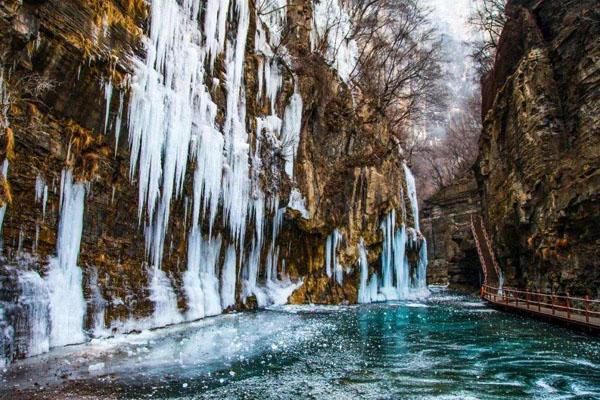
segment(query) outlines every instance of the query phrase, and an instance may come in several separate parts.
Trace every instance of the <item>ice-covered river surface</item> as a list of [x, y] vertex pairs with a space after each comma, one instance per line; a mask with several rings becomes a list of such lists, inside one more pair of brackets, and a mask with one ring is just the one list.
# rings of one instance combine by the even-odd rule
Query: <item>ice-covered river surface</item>
[[32, 398], [205, 399], [417, 399], [439, 398], [452, 399], [484, 399], [559, 398], [600, 399], [600, 340], [555, 326], [489, 309], [477, 299], [437, 289], [428, 300], [416, 302], [400, 302], [347, 307], [289, 306], [256, 312], [231, 314], [158, 330], [94, 341], [85, 345], [72, 346], [14, 364], [0, 375], [0, 398]]

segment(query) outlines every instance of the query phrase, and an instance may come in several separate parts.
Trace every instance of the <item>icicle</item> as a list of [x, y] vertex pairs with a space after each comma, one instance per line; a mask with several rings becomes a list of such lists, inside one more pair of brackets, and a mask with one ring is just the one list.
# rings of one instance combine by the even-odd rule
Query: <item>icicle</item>
[[359, 255], [360, 277], [359, 287], [358, 294], [358, 303], [368, 303], [372, 301], [367, 285], [368, 285], [368, 260], [367, 253], [364, 242], [363, 238], [361, 238], [359, 244]]
[[229, 9], [229, 0], [207, 0], [206, 7], [204, 27], [204, 31], [206, 39], [206, 45], [210, 58], [211, 72], [217, 55], [223, 50], [225, 42], [226, 25], [228, 9]]
[[119, 105], [118, 112], [115, 124], [115, 156], [117, 155], [118, 149], [119, 139], [122, 126], [122, 118], [124, 103], [124, 93], [122, 90], [119, 96]]
[[205, 316], [204, 303], [204, 293], [202, 289], [202, 284], [200, 276], [201, 250], [201, 235], [197, 230], [193, 230], [188, 237], [187, 269], [183, 277], [183, 284], [186, 295], [188, 307], [186, 318], [188, 320], [195, 320]]
[[343, 267], [339, 263], [337, 257], [337, 252], [342, 239], [342, 235], [336, 228], [328, 237], [326, 241], [325, 250], [326, 271], [327, 277], [332, 277], [333, 273], [335, 273], [335, 278], [337, 283], [341, 285], [343, 282]]
[[225, 147], [227, 158], [227, 172], [225, 176], [223, 206], [232, 237], [239, 245], [239, 249], [243, 247], [250, 188], [249, 171], [249, 151], [248, 136], [245, 126], [245, 96], [242, 84], [243, 80], [243, 69], [245, 54], [245, 46], [249, 21], [249, 12], [247, 0], [237, 0], [238, 28], [235, 41], [228, 41], [225, 60], [226, 69], [227, 97], [227, 104], [224, 130], [225, 134]]
[[333, 236], [329, 235], [326, 240], [325, 249], [325, 258], [326, 274], [330, 279], [332, 275], [331, 259], [332, 249], [332, 237]]
[[285, 109], [283, 121], [281, 141], [285, 147], [285, 170], [289, 177], [293, 179], [294, 166], [300, 139], [301, 126], [302, 120], [303, 104], [302, 99], [296, 87], [294, 93], [291, 97], [289, 102]]
[[268, 63], [264, 63], [264, 67], [265, 87], [266, 95], [270, 102], [271, 113], [275, 115], [276, 100], [282, 85], [282, 77], [280, 69], [277, 60], [273, 59]]
[[265, 276], [267, 282], [273, 281], [277, 279], [277, 272], [279, 249], [276, 245], [276, 241], [283, 222], [283, 218], [286, 208], [278, 208], [279, 200], [277, 196], [272, 199], [271, 208], [275, 215], [272, 222], [271, 233], [271, 239], [268, 252], [265, 270]]
[[26, 315], [26, 327], [27, 331], [25, 335], [27, 339], [26, 346], [26, 353], [28, 357], [38, 355], [47, 352], [50, 346], [49, 335], [50, 331], [49, 310], [49, 298], [45, 283], [38, 273], [33, 271], [18, 271], [18, 277], [20, 294], [19, 299], [19, 304], [25, 309]]
[[61, 176], [60, 215], [58, 228], [56, 257], [50, 258], [48, 274], [46, 280], [49, 292], [51, 323], [51, 346], [60, 346], [82, 342], [86, 339], [83, 332], [83, 323], [86, 307], [83, 295], [82, 284], [82, 271], [77, 265], [83, 226], [85, 187], [82, 183], [74, 183], [71, 170], [64, 170]]
[[[419, 291], [424, 292], [428, 294], [426, 283], [426, 269], [428, 264], [427, 247], [427, 242], [425, 238], [422, 238], [421, 242], [421, 246], [419, 250], [419, 256], [417, 266], [417, 281], [415, 286]], [[502, 285], [503, 278], [504, 277], [500, 277]]]
[[393, 253], [395, 221], [395, 212], [393, 209], [385, 219], [381, 226], [384, 235], [383, 250], [381, 258], [382, 270], [382, 288], [385, 292], [393, 289], [393, 285], [392, 281], [393, 277], [392, 273], [393, 263]]
[[252, 203], [252, 212], [254, 216], [255, 227], [254, 228], [255, 236], [252, 241], [251, 251], [246, 261], [244, 270], [245, 274], [244, 278], [242, 298], [244, 302], [248, 296], [256, 295], [260, 306], [266, 303], [266, 298], [259, 299], [262, 293], [261, 291], [257, 290], [257, 285], [259, 270], [261, 250], [263, 245], [263, 240], [265, 221], [265, 202], [264, 195], [258, 188], [256, 198]]
[[411, 204], [413, 219], [414, 217], [414, 227], [416, 231], [420, 231], [419, 220], [419, 214], [418, 201], [417, 197], [415, 179], [411, 171], [405, 163], [403, 163], [403, 167], [405, 172], [405, 177], [408, 191], [407, 195]]
[[42, 214], [44, 220], [45, 216], [47, 201], [48, 193], [48, 187], [43, 177], [38, 174], [36, 178], [35, 195], [35, 199], [36, 203], [42, 203]]
[[204, 51], [200, 44], [202, 38], [196, 22], [198, 6], [187, 2], [183, 8], [174, 0], [152, 1], [150, 37], [146, 44], [147, 56], [145, 62], [137, 62], [132, 80], [129, 113], [131, 160], [130, 169], [133, 175], [137, 171], [139, 186], [139, 214], [141, 220], [144, 205], [148, 219], [149, 235], [146, 240], [152, 264], [159, 268], [162, 261], [163, 243], [169, 221], [170, 203], [173, 196], [181, 193], [187, 165], [195, 116], [201, 114], [199, 98], [206, 92], [204, 85]]
[[[418, 297], [426, 297], [429, 293], [426, 283], [427, 253], [427, 241], [420, 236], [419, 228], [417, 196], [414, 177], [407, 166], [403, 164], [408, 192], [408, 196], [415, 222], [414, 228], [407, 228], [404, 223], [396, 230], [396, 215], [394, 209], [387, 215], [381, 225], [384, 239], [381, 260], [381, 281], [374, 274], [366, 291], [371, 294], [375, 291], [376, 295], [371, 295], [368, 301], [383, 300], [394, 300]], [[407, 254], [407, 248], [415, 248], [420, 245], [416, 268], [412, 276], [410, 272], [411, 268]], [[403, 221], [407, 220], [404, 207], [402, 211]], [[361, 289], [364, 282], [364, 278], [361, 273]], [[361, 296], [361, 300], [367, 301], [367, 296]], [[401, 188], [401, 198], [403, 198], [403, 192]]]
[[109, 78], [104, 84], [105, 99], [106, 103], [105, 110], [105, 114], [104, 133], [106, 134], [108, 127], [109, 118], [110, 112], [110, 105], [112, 97], [113, 87], [112, 83], [112, 79], [110, 76]]
[[227, 249], [221, 277], [221, 306], [223, 310], [235, 305], [236, 274], [236, 253], [233, 245], [229, 245]]

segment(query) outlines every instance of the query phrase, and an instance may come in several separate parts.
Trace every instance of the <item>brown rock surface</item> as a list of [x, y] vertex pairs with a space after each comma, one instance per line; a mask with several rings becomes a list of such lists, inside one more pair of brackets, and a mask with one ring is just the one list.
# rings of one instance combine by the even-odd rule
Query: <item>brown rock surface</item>
[[596, 297], [600, 296], [600, 201], [600, 23], [600, 3], [592, 0], [570, 2], [521, 0], [509, 2], [507, 9], [508, 21], [501, 38], [495, 67], [483, 84], [484, 129], [480, 142], [480, 157], [478, 163], [478, 180], [483, 193], [482, 205], [501, 266], [505, 273], [507, 285]]
[[421, 224], [423, 233], [426, 237], [428, 242], [428, 256], [429, 260], [428, 277], [428, 284], [447, 284], [452, 288], [470, 291], [478, 290], [483, 279], [482, 272], [475, 243], [472, 236], [470, 225], [471, 216], [481, 212], [481, 208], [477, 183], [472, 172], [468, 172], [463, 177], [458, 179], [451, 185], [440, 190], [424, 202]]
[[[55, 254], [59, 206], [61, 170], [72, 167], [77, 180], [87, 183], [82, 240], [78, 264], [83, 269], [85, 294], [90, 312], [94, 310], [91, 285], [97, 275], [101, 294], [106, 301], [105, 323], [108, 327], [113, 321], [148, 316], [154, 309], [147, 290], [149, 281], [143, 227], [138, 221], [138, 191], [136, 182], [130, 180], [127, 123], [123, 124], [118, 147], [115, 155], [115, 126], [120, 94], [124, 94], [124, 110], [128, 105], [128, 77], [132, 71], [132, 57], [142, 57], [141, 37], [147, 29], [149, 12], [145, 2], [134, 0], [52, 0], [30, 4], [17, 0], [0, 2], [0, 51], [3, 66], [11, 73], [6, 86], [14, 93], [26, 93], [24, 85], [33, 78], [51, 83], [51, 89], [38, 94], [15, 99], [8, 116], [13, 134], [3, 136], [1, 159], [9, 157], [8, 192], [13, 198], [8, 206], [2, 229], [4, 263], [34, 269], [44, 275], [49, 257]], [[369, 261], [375, 265], [381, 246], [380, 219], [394, 208], [401, 209], [409, 199], [400, 197], [404, 177], [399, 150], [382, 120], [373, 121], [366, 110], [354, 110], [351, 92], [321, 57], [309, 51], [309, 35], [312, 2], [303, 1], [288, 10], [289, 48], [292, 64], [283, 68], [283, 87], [277, 99], [277, 110], [282, 111], [293, 91], [295, 74], [304, 105], [299, 149], [294, 169], [298, 187], [305, 199], [310, 218], [306, 219], [289, 209], [278, 241], [281, 248], [279, 271], [285, 270], [291, 277], [304, 279], [304, 285], [290, 298], [292, 302], [338, 303], [356, 301], [358, 277], [356, 265], [359, 238], [363, 237], [370, 251]], [[184, 216], [184, 200], [180, 197], [171, 203], [171, 218], [166, 237], [167, 244], [162, 267], [173, 284], [181, 312], [187, 308], [181, 277], [186, 267], [188, 221]], [[245, 71], [247, 126], [253, 146], [256, 117], [268, 108], [266, 99], [257, 99], [257, 56], [253, 46], [255, 22], [252, 16], [246, 49]], [[343, 287], [332, 282], [324, 273], [324, 246], [326, 238], [337, 227], [344, 235], [339, 255], [341, 263], [348, 268]], [[271, 169], [260, 174], [266, 194], [279, 189], [282, 205], [287, 204], [291, 183], [283, 172], [281, 159], [273, 158]], [[44, 177], [49, 189], [46, 214], [42, 215], [42, 204], [35, 200], [36, 177]], [[105, 104], [104, 83], [110, 80], [114, 86], [109, 117], [109, 129], [104, 133]], [[223, 122], [225, 90], [220, 84], [211, 94], [219, 109], [218, 121]], [[193, 169], [189, 168], [184, 185], [184, 197], [189, 196]], [[223, 77], [223, 58], [218, 56], [214, 74]], [[215, 229], [227, 239], [227, 234], [218, 223]], [[24, 266], [23, 255], [34, 254]], [[413, 218], [407, 206], [409, 223]]]

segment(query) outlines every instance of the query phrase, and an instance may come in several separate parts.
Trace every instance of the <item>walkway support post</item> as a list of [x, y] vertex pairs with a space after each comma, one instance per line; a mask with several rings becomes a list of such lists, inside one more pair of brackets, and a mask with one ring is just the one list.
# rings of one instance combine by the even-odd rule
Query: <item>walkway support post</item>
[[590, 305], [589, 304], [589, 295], [586, 295], [585, 297], [585, 301], [586, 319], [586, 323], [589, 323], [589, 309]]

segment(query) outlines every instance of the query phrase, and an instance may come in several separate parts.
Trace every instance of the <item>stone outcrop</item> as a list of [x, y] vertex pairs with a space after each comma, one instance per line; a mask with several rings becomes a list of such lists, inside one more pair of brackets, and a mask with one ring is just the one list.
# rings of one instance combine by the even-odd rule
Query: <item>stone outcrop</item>
[[448, 284], [451, 288], [473, 292], [479, 288], [483, 279], [481, 267], [470, 226], [471, 216], [481, 212], [481, 207], [477, 183], [472, 172], [468, 172], [449, 186], [441, 189], [424, 202], [421, 221], [423, 234], [427, 237], [429, 266], [428, 271], [428, 284]]
[[495, 66], [483, 83], [484, 130], [480, 140], [480, 155], [477, 166], [477, 178], [482, 191], [482, 208], [507, 285], [539, 290], [600, 297], [600, 231], [598, 225], [600, 218], [600, 58], [600, 3], [592, 0], [562, 2], [554, 1], [513, 0], [508, 3], [506, 10], [508, 19], [500, 40]]
[[[142, 0], [60, 0], [37, 1], [6, 0], [0, 3], [0, 51], [6, 86], [11, 100], [0, 145], [0, 160], [8, 160], [8, 170], [0, 189], [0, 204], [7, 207], [2, 226], [3, 264], [47, 275], [49, 258], [55, 255], [60, 212], [61, 172], [69, 168], [78, 182], [85, 183], [86, 191], [80, 254], [77, 263], [83, 271], [83, 289], [87, 307], [85, 330], [91, 330], [98, 307], [98, 297], [102, 299], [104, 325], [109, 328], [116, 322], [149, 317], [155, 309], [149, 288], [151, 278], [144, 229], [138, 209], [138, 176], [130, 171], [130, 153], [127, 110], [130, 102], [130, 86], [136, 60], [145, 59], [144, 41], [150, 22], [150, 5]], [[288, 207], [277, 242], [280, 247], [277, 272], [303, 283], [289, 299], [293, 302], [329, 303], [356, 302], [358, 281], [358, 242], [364, 237], [373, 271], [381, 251], [380, 221], [393, 209], [402, 210], [407, 225], [414, 220], [408, 200], [401, 157], [398, 145], [387, 131], [386, 122], [354, 107], [349, 88], [324, 58], [310, 49], [310, 31], [312, 27], [312, 1], [300, 1], [288, 8], [284, 35], [287, 53], [274, 59], [282, 73], [282, 84], [273, 105], [280, 117], [296, 87], [303, 100], [300, 137], [292, 180], [283, 171], [285, 161], [280, 149], [261, 147], [262, 171], [256, 172], [262, 192], [277, 196], [281, 208], [289, 204], [292, 188], [300, 193], [305, 210]], [[162, 268], [172, 285], [181, 314], [189, 308], [183, 284], [188, 254], [188, 239], [194, 165], [191, 161], [182, 186], [182, 195], [172, 200]], [[253, 154], [257, 148], [257, 117], [269, 114], [269, 102], [259, 84], [258, 76], [263, 56], [255, 51], [256, 13], [252, 2], [243, 71], [248, 142]], [[336, 229], [343, 235], [338, 257], [346, 272], [342, 285], [325, 275], [324, 241]], [[226, 114], [225, 54], [217, 55], [209, 93], [217, 106], [216, 122], [222, 127]], [[235, 308], [255, 307], [255, 298], [242, 299], [242, 284], [237, 280]], [[224, 223], [216, 223], [212, 233], [232, 242]], [[247, 239], [238, 259], [248, 256], [251, 240]], [[235, 276], [241, 277], [246, 260], [237, 263]], [[218, 265], [224, 264], [226, 245], [222, 245]], [[249, 222], [246, 238], [255, 234]], [[226, 219], [220, 208], [216, 221]], [[208, 228], [202, 226], [202, 233], [208, 236]], [[264, 252], [259, 255], [264, 267]]]

